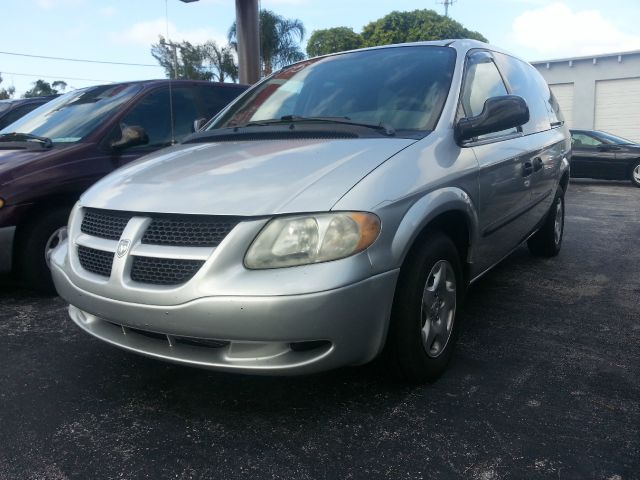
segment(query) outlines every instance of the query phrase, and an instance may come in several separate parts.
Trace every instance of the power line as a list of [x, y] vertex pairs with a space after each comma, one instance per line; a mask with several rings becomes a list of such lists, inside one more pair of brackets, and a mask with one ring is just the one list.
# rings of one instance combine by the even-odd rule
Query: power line
[[43, 59], [65, 61], [92, 63], [115, 65], [136, 66], [142, 67], [146, 67], [163, 68], [159, 65], [121, 62], [103, 61], [83, 59], [68, 58], [60, 57], [56, 57], [37, 55], [27, 54], [14, 52], [10, 52], [0, 51], [0, 54], [33, 58], [38, 58]]
[[31, 74], [21, 73], [2, 71], [1, 74], [6, 75], [11, 75], [32, 77], [56, 79], [60, 80], [64, 79], [69, 80], [90, 81], [95, 82], [114, 83], [114, 80], [108, 80], [94, 79], [73, 77], [63, 76], [56, 76], [35, 74]]

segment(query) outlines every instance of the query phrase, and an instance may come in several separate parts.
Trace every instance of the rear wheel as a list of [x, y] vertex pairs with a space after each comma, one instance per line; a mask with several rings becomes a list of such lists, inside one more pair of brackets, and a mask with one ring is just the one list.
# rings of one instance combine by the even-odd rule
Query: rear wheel
[[403, 380], [418, 383], [435, 380], [445, 369], [452, 354], [457, 337], [458, 327], [456, 316], [464, 288], [461, 264], [455, 244], [446, 236], [438, 232], [431, 232], [422, 239], [421, 246], [411, 253], [401, 271], [395, 294], [390, 327], [383, 357], [391, 374]]
[[640, 187], [640, 162], [637, 162], [631, 169], [631, 173], [630, 178], [632, 182], [636, 187]]
[[27, 286], [43, 293], [51, 294], [55, 293], [50, 271], [48, 265], [48, 259], [51, 253], [66, 237], [66, 226], [70, 210], [68, 207], [60, 207], [42, 213], [29, 220], [27, 224], [21, 227], [16, 237], [17, 273]]
[[531, 253], [536, 256], [551, 257], [558, 255], [560, 251], [562, 243], [564, 231], [564, 219], [565, 213], [564, 192], [561, 186], [558, 187], [554, 201], [541, 228], [528, 240], [528, 246]]

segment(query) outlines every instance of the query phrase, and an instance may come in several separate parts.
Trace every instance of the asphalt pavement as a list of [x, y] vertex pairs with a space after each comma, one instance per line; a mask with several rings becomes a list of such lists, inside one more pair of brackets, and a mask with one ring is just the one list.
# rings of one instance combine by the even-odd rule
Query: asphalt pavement
[[118, 350], [83, 333], [67, 317], [64, 302], [5, 285], [0, 291], [0, 479], [376, 479], [596, 479], [619, 480], [640, 479], [640, 189], [623, 182], [574, 181], [568, 190], [565, 238], [562, 252], [556, 259], [534, 259], [523, 246], [470, 289], [463, 315], [464, 329], [449, 369], [436, 383], [415, 387], [398, 385], [380, 375], [375, 365], [342, 369], [314, 376], [287, 378], [230, 375], [163, 363]]

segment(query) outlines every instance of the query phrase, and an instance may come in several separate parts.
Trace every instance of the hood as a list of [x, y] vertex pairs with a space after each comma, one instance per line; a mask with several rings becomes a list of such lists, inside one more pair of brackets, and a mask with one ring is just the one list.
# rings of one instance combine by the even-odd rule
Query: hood
[[66, 155], [72, 151], [79, 149], [84, 148], [84, 144], [72, 144], [74, 145], [57, 146], [47, 149], [14, 149], [0, 148], [0, 186], [25, 175], [57, 163], [57, 159], [62, 155]]
[[312, 139], [247, 141], [178, 145], [143, 158], [109, 175], [97, 183], [82, 196], [81, 204], [89, 207], [131, 211], [221, 215], [254, 216], [310, 211], [327, 211], [354, 185], [372, 170], [415, 140], [398, 138], [362, 139]]

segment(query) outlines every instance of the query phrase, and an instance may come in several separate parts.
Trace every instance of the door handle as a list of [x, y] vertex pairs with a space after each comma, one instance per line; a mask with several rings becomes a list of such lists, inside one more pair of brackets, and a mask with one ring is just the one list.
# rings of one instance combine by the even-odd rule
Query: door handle
[[522, 175], [523, 177], [527, 177], [531, 175], [533, 173], [534, 169], [534, 168], [532, 163], [527, 161], [523, 163], [522, 170]]
[[541, 158], [539, 157], [535, 157], [533, 160], [534, 171], [536, 172], [542, 169], [544, 165], [544, 164]]

